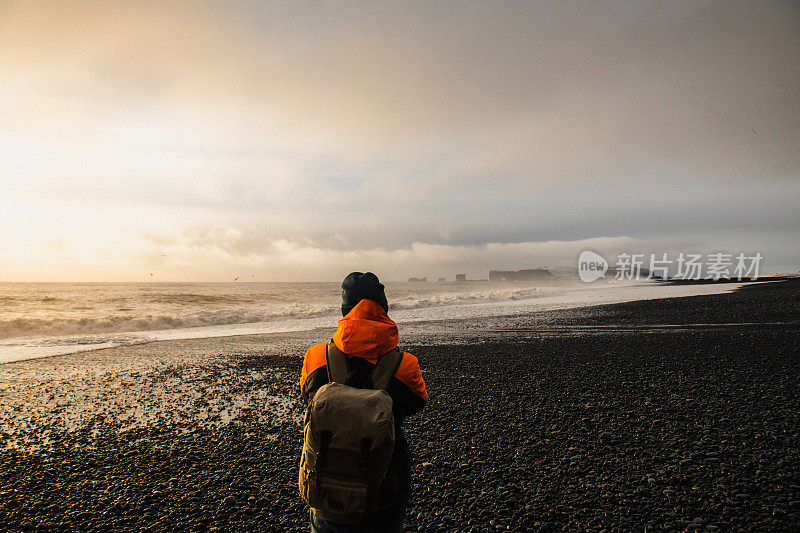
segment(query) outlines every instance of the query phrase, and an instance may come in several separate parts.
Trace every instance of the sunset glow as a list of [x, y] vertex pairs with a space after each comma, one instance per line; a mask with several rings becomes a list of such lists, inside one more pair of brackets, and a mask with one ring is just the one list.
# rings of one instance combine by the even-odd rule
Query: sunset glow
[[761, 251], [767, 271], [796, 271], [797, 212], [800, 201], [800, 30], [796, 5], [772, 3], [753, 11], [748, 4], [699, 5], [636, 3], [583, 4], [581, 9], [559, 3], [326, 4], [322, 3], [80, 3], [4, 1], [0, 11], [0, 281], [144, 281], [191, 280], [226, 281], [245, 273], [261, 280], [332, 280], [362, 264], [388, 272], [391, 279], [503, 268], [572, 264], [585, 245], [613, 254], [623, 246], [652, 250]]

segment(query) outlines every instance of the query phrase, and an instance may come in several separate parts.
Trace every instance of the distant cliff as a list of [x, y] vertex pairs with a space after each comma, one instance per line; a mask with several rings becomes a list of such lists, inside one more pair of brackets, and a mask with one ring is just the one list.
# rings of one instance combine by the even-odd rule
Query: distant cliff
[[556, 277], [549, 271], [545, 269], [522, 269], [524, 270], [510, 271], [490, 270], [489, 275], [489, 281], [520, 281], [543, 280], [552, 279]]

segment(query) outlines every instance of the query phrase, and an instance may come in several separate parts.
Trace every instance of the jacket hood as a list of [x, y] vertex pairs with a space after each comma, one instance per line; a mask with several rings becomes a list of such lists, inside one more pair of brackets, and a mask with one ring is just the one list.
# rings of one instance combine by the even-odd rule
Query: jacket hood
[[379, 304], [371, 300], [363, 299], [345, 316], [338, 321], [338, 328], [333, 337], [334, 344], [347, 355], [361, 357], [367, 359], [375, 359], [398, 346], [398, 331], [396, 323], [390, 318]]

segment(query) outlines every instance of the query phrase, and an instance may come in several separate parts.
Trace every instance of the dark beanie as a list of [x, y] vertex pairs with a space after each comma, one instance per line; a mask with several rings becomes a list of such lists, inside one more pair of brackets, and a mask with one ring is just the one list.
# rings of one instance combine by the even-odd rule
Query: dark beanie
[[380, 283], [378, 277], [374, 274], [370, 272], [352, 272], [346, 277], [342, 283], [342, 313], [344, 317], [363, 299], [371, 300], [377, 303], [388, 313], [388, 304], [384, 290], [384, 285]]

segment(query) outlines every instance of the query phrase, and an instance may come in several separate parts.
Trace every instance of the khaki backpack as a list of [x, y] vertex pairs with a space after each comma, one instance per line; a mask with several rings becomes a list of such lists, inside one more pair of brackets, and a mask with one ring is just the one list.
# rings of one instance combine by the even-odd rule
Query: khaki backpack
[[380, 510], [384, 503], [379, 501], [393, 452], [395, 441], [395, 423], [392, 409], [393, 401], [386, 391], [402, 359], [402, 354], [395, 349], [380, 357], [371, 374], [371, 388], [358, 389], [345, 384], [350, 374], [347, 357], [330, 341], [327, 346], [327, 366], [329, 383], [320, 387], [311, 400], [304, 417], [304, 444], [300, 463], [299, 486], [301, 497], [321, 519], [343, 524], [358, 524], [364, 516]]

